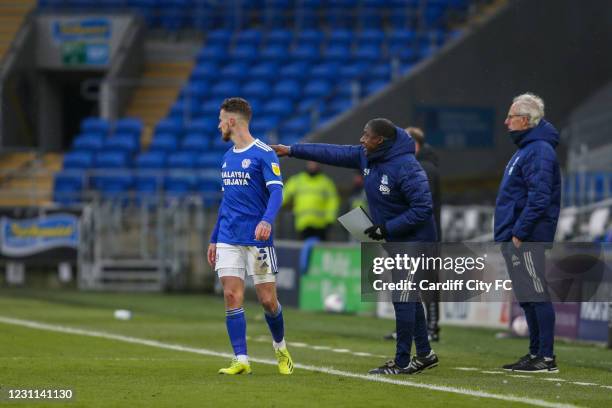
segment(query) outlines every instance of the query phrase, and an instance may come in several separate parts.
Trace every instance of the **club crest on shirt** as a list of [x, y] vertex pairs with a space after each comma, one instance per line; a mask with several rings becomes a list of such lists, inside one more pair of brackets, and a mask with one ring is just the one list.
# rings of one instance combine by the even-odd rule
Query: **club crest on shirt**
[[281, 171], [278, 163], [271, 163], [272, 170], [273, 172], [276, 176], [280, 176], [281, 175]]
[[241, 164], [243, 169], [247, 169], [250, 165], [251, 164], [251, 160], [249, 159], [244, 159]]

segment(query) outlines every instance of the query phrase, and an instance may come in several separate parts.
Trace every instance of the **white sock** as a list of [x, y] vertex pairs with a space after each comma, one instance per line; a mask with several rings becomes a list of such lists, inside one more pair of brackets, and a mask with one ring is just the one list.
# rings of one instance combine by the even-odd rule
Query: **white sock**
[[242, 355], [237, 355], [236, 358], [239, 362], [243, 363], [247, 363], [248, 365], [248, 355], [240, 354]]
[[273, 342], [273, 347], [276, 351], [278, 349], [282, 349], [286, 348], [286, 343], [284, 339], [284, 337], [282, 341], [278, 343], [274, 341]]

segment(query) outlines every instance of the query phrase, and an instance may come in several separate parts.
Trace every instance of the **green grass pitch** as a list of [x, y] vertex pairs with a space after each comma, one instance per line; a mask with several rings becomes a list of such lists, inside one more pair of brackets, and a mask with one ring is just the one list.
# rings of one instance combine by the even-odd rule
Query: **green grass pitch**
[[[381, 336], [392, 329], [393, 321], [356, 316], [307, 313], [288, 308], [284, 308], [287, 341], [297, 368], [292, 376], [279, 376], [276, 366], [265, 363], [274, 359], [270, 338], [260, 306], [250, 303], [246, 305], [249, 355], [258, 360], [252, 362], [253, 374], [249, 376], [219, 376], [216, 369], [228, 364], [229, 359], [214, 352], [229, 354], [231, 350], [225, 330], [223, 304], [220, 298], [198, 295], [120, 294], [0, 289], [0, 333], [0, 406], [73, 407], [388, 407], [398, 406], [455, 407], [523, 406], [531, 404], [555, 407], [567, 406], [612, 407], [612, 351], [601, 347], [557, 342], [556, 351], [561, 373], [514, 376], [499, 369], [501, 364], [514, 360], [525, 352], [527, 340], [495, 338], [492, 330], [443, 327], [441, 342], [433, 345], [441, 360], [440, 366], [417, 376], [386, 377], [392, 382], [380, 382], [363, 374], [392, 355], [395, 342], [383, 341]], [[72, 389], [75, 397], [69, 401], [8, 401], [7, 391], [14, 389]], [[79, 333], [66, 333], [6, 323], [6, 318], [23, 320], [83, 330]], [[153, 345], [85, 335], [92, 331], [158, 342]], [[128, 321], [115, 320], [112, 313], [115, 309], [131, 309], [134, 317]], [[165, 345], [183, 346], [169, 349]]]

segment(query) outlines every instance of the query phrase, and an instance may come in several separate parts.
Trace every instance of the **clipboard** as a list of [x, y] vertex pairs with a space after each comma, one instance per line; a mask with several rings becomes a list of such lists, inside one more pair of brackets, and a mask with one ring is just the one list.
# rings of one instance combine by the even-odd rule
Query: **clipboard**
[[378, 243], [385, 242], [384, 240], [374, 240], [364, 233], [366, 229], [374, 225], [374, 224], [371, 218], [363, 208], [360, 206], [337, 218], [338, 220], [354, 239], [361, 242], [374, 242]]

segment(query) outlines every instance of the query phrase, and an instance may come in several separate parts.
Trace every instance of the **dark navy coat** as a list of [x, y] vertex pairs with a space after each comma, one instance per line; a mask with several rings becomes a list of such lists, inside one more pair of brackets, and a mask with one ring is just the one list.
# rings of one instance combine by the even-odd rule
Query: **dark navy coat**
[[359, 145], [301, 144], [292, 145], [290, 155], [297, 158], [315, 161], [331, 165], [350, 168], [361, 169], [364, 175], [364, 187], [373, 222], [377, 225], [384, 224], [388, 232], [387, 242], [431, 242], [436, 240], [436, 231], [432, 208], [432, 200], [427, 177], [421, 166], [415, 158], [415, 144], [411, 137], [402, 129], [396, 127], [396, 139], [392, 147], [383, 155], [376, 159], [368, 160], [363, 147]]
[[559, 135], [556, 129], [549, 123], [542, 119], [537, 126], [522, 134], [515, 141], [519, 148], [507, 164], [497, 197], [494, 220], [494, 237], [496, 242], [509, 242], [514, 235], [522, 241], [537, 242], [553, 242], [560, 210], [561, 185], [560, 168], [555, 149], [559, 141]]

